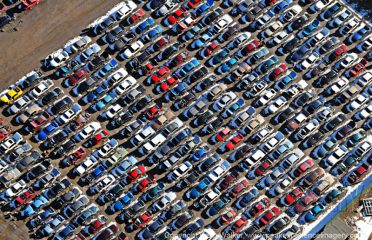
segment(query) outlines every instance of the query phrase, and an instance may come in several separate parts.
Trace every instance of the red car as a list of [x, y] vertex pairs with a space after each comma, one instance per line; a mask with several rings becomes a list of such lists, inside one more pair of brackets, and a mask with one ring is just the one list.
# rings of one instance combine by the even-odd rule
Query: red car
[[240, 219], [233, 223], [230, 229], [230, 232], [236, 234], [240, 232], [247, 224], [248, 222], [246, 218], [242, 216]]
[[85, 78], [88, 74], [89, 73], [87, 69], [83, 68], [82, 68], [76, 72], [71, 76], [69, 78], [71, 85], [75, 85], [76, 84], [81, 80]]
[[265, 226], [267, 225], [277, 217], [281, 212], [279, 208], [277, 207], [273, 207], [272, 209], [267, 211], [259, 220], [259, 223], [262, 225], [260, 226]]
[[1, 141], [8, 137], [13, 131], [9, 126], [0, 126], [0, 141]]
[[139, 183], [137, 187], [137, 190], [141, 192], [145, 192], [148, 188], [156, 182], [156, 180], [152, 178], [147, 177], [147, 178], [144, 179], [140, 182]]
[[298, 167], [297, 166], [293, 172], [293, 176], [296, 177], [302, 176], [305, 173], [314, 166], [314, 161], [313, 163], [312, 159], [307, 159], [306, 161], [301, 164]]
[[223, 180], [218, 183], [217, 185], [220, 190], [225, 190], [227, 189], [234, 184], [237, 180], [236, 176], [234, 176], [234, 175], [230, 173], [231, 174], [226, 175]]
[[109, 240], [113, 238], [113, 237], [119, 230], [115, 222], [109, 226], [96, 235], [95, 239], [104, 240]]
[[151, 63], [148, 63], [146, 64], [140, 68], [141, 74], [142, 75], [147, 75], [156, 70], [157, 68], [157, 67], [152, 65]]
[[173, 14], [168, 17], [167, 21], [169, 25], [173, 25], [174, 24], [180, 20], [185, 16], [186, 11], [185, 11], [181, 9], [177, 9]]
[[285, 195], [283, 199], [284, 199], [284, 204], [289, 206], [290, 205], [292, 204], [303, 195], [303, 191], [299, 188], [294, 188], [294, 189], [289, 192], [289, 193]]
[[352, 184], [354, 184], [360, 181], [364, 176], [365, 175], [367, 175], [369, 171], [369, 166], [365, 163], [364, 163], [352, 171], [350, 175], [348, 177], [348, 181]]
[[44, 113], [39, 114], [39, 116], [37, 118], [30, 122], [29, 126], [29, 130], [33, 132], [40, 129], [40, 128], [51, 120], [51, 118], [50, 114], [46, 111], [42, 112]]
[[243, 135], [239, 133], [239, 134], [235, 136], [227, 143], [226, 144], [226, 149], [229, 151], [234, 149], [242, 143], [244, 139], [244, 136]]
[[257, 167], [254, 172], [254, 176], [257, 177], [264, 175], [270, 168], [271, 170], [272, 164], [270, 161], [266, 160], [260, 164], [261, 165]]
[[33, 7], [41, 2], [41, 0], [24, 0], [22, 3], [22, 7], [27, 10], [32, 9]]
[[8, 9], [7, 8], [3, 3], [0, 3], [0, 13], [4, 12]]
[[308, 207], [318, 200], [318, 198], [315, 194], [315, 193], [311, 191], [306, 195], [302, 197], [302, 198], [298, 200], [294, 206], [294, 209], [296, 213], [300, 214], [305, 211]]
[[94, 136], [92, 140], [94, 146], [98, 145], [102, 143], [103, 143], [104, 140], [107, 139], [109, 134], [107, 130], [103, 129], [105, 130], [103, 130], [99, 133]]
[[211, 54], [215, 52], [219, 49], [220, 49], [220, 44], [216, 43], [218, 42], [212, 41], [214, 42], [209, 43], [207, 47], [204, 50], [204, 57], [210, 56]]
[[161, 81], [163, 79], [168, 75], [170, 74], [170, 69], [166, 66], [164, 66], [160, 68], [157, 72], [152, 75], [151, 79], [152, 83], [157, 83]]
[[148, 211], [146, 211], [146, 212], [137, 218], [134, 222], [134, 224], [133, 224], [135, 229], [139, 229], [141, 228], [151, 221], [153, 217], [152, 213]]
[[86, 149], [84, 147], [80, 147], [72, 154], [65, 160], [66, 164], [68, 165], [75, 164], [73, 165], [80, 163], [86, 157], [87, 153]]
[[137, 168], [133, 170], [130, 173], [129, 171], [128, 177], [130, 181], [130, 182], [134, 182], [135, 181], [141, 177], [146, 173], [146, 169], [145, 166], [139, 165], [141, 166], [137, 166]]
[[334, 61], [341, 58], [346, 52], [347, 54], [348, 48], [345, 44], [343, 44], [335, 50], [333, 52], [329, 57], [329, 60]]
[[367, 60], [363, 58], [363, 59], [352, 68], [350, 70], [350, 76], [354, 77], [359, 75], [359, 74], [363, 72], [366, 67], [368, 63], [368, 61]]
[[235, 218], [237, 214], [236, 213], [233, 209], [230, 209], [230, 210], [223, 214], [222, 215], [220, 219], [221, 226], [222, 224], [226, 224], [230, 222]]
[[107, 219], [103, 217], [98, 219], [97, 219], [89, 224], [88, 229], [89, 233], [94, 234], [101, 230], [102, 228], [102, 226], [103, 228], [107, 220]]
[[256, 217], [264, 211], [270, 206], [270, 200], [268, 198], [264, 197], [264, 198], [254, 203], [250, 209], [248, 211], [251, 218], [255, 218]]
[[161, 83], [160, 87], [159, 87], [161, 92], [164, 92], [168, 90], [174, 86], [178, 83], [178, 79], [172, 76], [171, 76]]
[[225, 128], [219, 132], [217, 133], [216, 138], [219, 142], [223, 142], [231, 133], [231, 129], [227, 127]]
[[186, 51], [184, 52], [183, 52], [179, 54], [172, 58], [173, 59], [169, 62], [168, 66], [172, 68], [180, 65], [190, 59], [190, 56], [188, 52]]
[[201, 0], [191, 0], [186, 4], [191, 8], [195, 8], [203, 1]]
[[156, 104], [151, 107], [150, 108], [146, 113], [146, 117], [150, 120], [151, 120], [158, 116], [160, 113], [162, 109], [162, 106], [160, 106], [157, 104]]
[[36, 197], [36, 193], [30, 190], [28, 191], [27, 191], [23, 193], [18, 197], [14, 200], [14, 202], [16, 207], [23, 205], [29, 202]]
[[144, 15], [145, 17], [145, 12], [141, 9], [138, 10], [129, 17], [128, 20], [127, 20], [130, 25], [134, 24], [138, 22], [143, 19]]
[[170, 37], [168, 36], [163, 36], [163, 37], [156, 41], [153, 45], [153, 50], [155, 51], [159, 51], [169, 44], [171, 41]]
[[250, 53], [252, 52], [261, 46], [260, 42], [257, 40], [255, 39], [253, 40], [249, 43], [241, 50], [241, 54], [244, 56], [246, 56]]
[[273, 70], [271, 74], [270, 73], [270, 78], [273, 80], [275, 80], [283, 76], [286, 72], [288, 68], [287, 67], [285, 64], [281, 64], [280, 66]]
[[243, 179], [243, 180], [236, 184], [234, 187], [229, 193], [231, 197], [235, 198], [239, 196], [241, 194], [246, 190], [248, 189], [249, 185], [249, 183], [247, 179]]

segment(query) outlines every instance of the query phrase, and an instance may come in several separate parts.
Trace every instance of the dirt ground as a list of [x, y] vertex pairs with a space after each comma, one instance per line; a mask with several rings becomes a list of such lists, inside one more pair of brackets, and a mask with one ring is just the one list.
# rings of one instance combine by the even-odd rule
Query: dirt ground
[[[11, 25], [6, 27], [4, 32], [0, 32], [0, 91], [4, 89], [32, 70], [40, 66], [40, 60], [44, 59], [48, 54], [64, 45], [67, 41], [80, 34], [81, 30], [95, 19], [104, 14], [121, 0], [46, 0], [29, 12], [20, 13], [16, 21]], [[7, 221], [1, 213], [0, 218], [0, 240], [24, 240], [29, 239], [28, 231], [22, 222], [12, 222], [8, 220]], [[13, 31], [15, 26], [18, 31]], [[30, 41], [34, 42], [31, 45]]]
[[[0, 32], [0, 91], [7, 87], [32, 70], [40, 66], [40, 61], [45, 58], [48, 54], [64, 45], [67, 41], [80, 34], [81, 30], [95, 19], [104, 14], [121, 0], [44, 0], [43, 2], [30, 11], [17, 15], [17, 19], [11, 26], [7, 26], [4, 32]], [[18, 30], [16, 31], [12, 30], [15, 26]]]

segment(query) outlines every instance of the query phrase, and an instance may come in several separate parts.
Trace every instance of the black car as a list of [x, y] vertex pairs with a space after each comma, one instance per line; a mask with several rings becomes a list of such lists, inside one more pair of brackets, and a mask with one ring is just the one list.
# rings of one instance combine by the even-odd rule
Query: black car
[[55, 200], [54, 205], [56, 208], [60, 208], [64, 206], [66, 204], [71, 202], [75, 199], [76, 199], [80, 196], [81, 192], [78, 188], [74, 187], [74, 188], [67, 192], [62, 195]]
[[118, 36], [122, 35], [123, 31], [124, 33], [124, 28], [120, 25], [116, 27], [109, 32], [104, 36], [105, 40], [108, 43], [112, 43], [116, 41], [114, 40], [116, 40]]
[[274, 119], [275, 123], [280, 124], [278, 123], [282, 123], [287, 120], [296, 112], [294, 108], [289, 106], [289, 107], [282, 111], [277, 114]]
[[159, 7], [165, 4], [166, 2], [166, 0], [152, 0], [151, 2], [146, 5], [149, 8], [153, 10], [154, 10]]
[[155, 57], [155, 61], [160, 62], [171, 57], [174, 54], [178, 52], [181, 48], [181, 46], [177, 43], [175, 43], [168, 47]]
[[144, 124], [144, 122], [139, 119], [138, 119], [133, 122], [125, 127], [125, 128], [120, 131], [120, 134], [123, 136], [129, 137], [130, 136], [140, 129]]
[[9, 16], [10, 15], [6, 15], [1, 17], [0, 18], [0, 29], [4, 27], [5, 25], [9, 23], [14, 19], [16, 19]]
[[171, 226], [173, 230], [176, 230], [181, 228], [191, 220], [193, 216], [193, 212], [192, 211], [188, 211], [186, 212], [185, 212], [176, 218]]
[[114, 18], [110, 16], [111, 17], [109, 17], [100, 23], [96, 25], [93, 29], [93, 33], [96, 35], [98, 35], [102, 33], [106, 30], [108, 29], [116, 23], [114, 22], [116, 22]]
[[76, 144], [73, 139], [71, 139], [69, 140], [53, 150], [50, 155], [53, 158], [59, 158], [63, 156], [71, 150], [76, 146]]
[[141, 111], [142, 110], [151, 103], [153, 99], [152, 98], [150, 94], [148, 94], [135, 102], [130, 108], [131, 113], [136, 113]]
[[190, 128], [185, 128], [172, 138], [169, 141], [168, 145], [172, 147], [174, 147], [178, 145], [180, 143], [184, 141], [193, 134]]
[[68, 138], [68, 132], [64, 130], [63, 130], [53, 135], [53, 136], [42, 143], [42, 146], [48, 149], [49, 149], [57, 145], [63, 141], [63, 140]]
[[140, 199], [138, 199], [134, 204], [129, 207], [122, 213], [118, 215], [118, 218], [122, 220], [123, 221], [127, 221], [134, 218], [139, 213], [144, 209], [145, 205], [145, 203]]
[[50, 161], [45, 161], [37, 165], [27, 172], [26, 176], [25, 177], [27, 181], [29, 181], [33, 180], [37, 178], [42, 174], [46, 172], [50, 167], [51, 165]]
[[195, 171], [192, 171], [188, 176], [181, 181], [176, 184], [176, 189], [179, 191], [184, 189], [188, 187], [196, 181], [198, 181], [199, 177], [199, 173]]
[[324, 102], [322, 99], [318, 99], [306, 105], [303, 109], [304, 110], [302, 110], [305, 115], [309, 116], [313, 114], [323, 106]]
[[178, 100], [173, 103], [173, 106], [178, 110], [185, 108], [185, 107], [190, 105], [192, 101], [196, 98], [195, 94], [194, 94], [191, 92], [187, 92], [186, 94], [182, 95], [182, 97]]
[[191, 84], [199, 80], [200, 79], [208, 73], [208, 68], [207, 68], [204, 66], [202, 66], [202, 67], [197, 70], [196, 70], [191, 74], [187, 80], [187, 83], [190, 84]]
[[72, 105], [73, 101], [68, 95], [60, 100], [54, 105], [50, 108], [50, 113], [51, 111], [52, 115], [56, 115], [60, 114], [60, 113], [68, 108]]
[[83, 94], [87, 92], [92, 90], [96, 85], [99, 81], [96, 79], [92, 77], [90, 77], [78, 85], [77, 89], [77, 93], [79, 94]]
[[303, 106], [313, 98], [313, 95], [312, 94], [308, 92], [305, 92], [301, 94], [292, 102], [292, 105], [298, 108]]
[[25, 157], [20, 160], [16, 165], [16, 168], [21, 172], [22, 172], [27, 169], [31, 166], [36, 163], [40, 160], [42, 159], [41, 153], [38, 151], [33, 151]]
[[133, 114], [128, 110], [124, 110], [126, 111], [121, 112], [117, 118], [116, 118], [112, 121], [110, 123], [112, 127], [116, 127], [115, 128], [120, 126], [131, 119], [133, 116]]
[[259, 2], [254, 6], [246, 13], [245, 14], [242, 18], [246, 19], [245, 20], [245, 21], [250, 22], [254, 21], [257, 16], [261, 13], [266, 6], [263, 2]]
[[328, 121], [327, 122], [326, 124], [322, 126], [321, 131], [324, 133], [331, 131], [334, 129], [335, 129], [340, 125], [347, 119], [346, 115], [341, 113], [342, 114], [340, 114]]
[[200, 115], [196, 120], [197, 125], [201, 126], [205, 124], [214, 116], [214, 112], [210, 110], [207, 110], [200, 114]]
[[47, 93], [42, 97], [41, 101], [42, 105], [46, 106], [47, 105], [48, 105], [60, 96], [63, 92], [64, 91], [60, 88], [59, 87], [55, 88], [51, 91]]
[[310, 19], [305, 15], [303, 15], [299, 17], [293, 21], [292, 22], [292, 23], [288, 25], [287, 29], [291, 31], [289, 32], [292, 32], [300, 29], [303, 28], [308, 21]]
[[270, 226], [269, 231], [271, 234], [275, 234], [279, 232], [289, 225], [291, 221], [288, 216], [285, 216], [277, 220]]
[[56, 197], [59, 193], [66, 189], [70, 186], [71, 186], [71, 182], [66, 178], [65, 178], [61, 180], [63, 181], [57, 183], [47, 190], [45, 192], [45, 194], [44, 194], [47, 199], [52, 199]]
[[319, 47], [319, 53], [323, 55], [324, 54], [328, 52], [334, 48], [339, 41], [340, 40], [336, 37], [332, 37], [329, 39], [323, 44]]
[[282, 52], [285, 54], [290, 53], [293, 49], [297, 47], [297, 46], [300, 42], [301, 40], [298, 38], [296, 37], [287, 42], [282, 46]]
[[207, 89], [212, 86], [217, 78], [214, 74], [213, 74], [203, 79], [197, 84], [193, 87], [192, 91], [196, 93], [201, 92]]
[[180, 235], [182, 239], [187, 239], [190, 235], [194, 234], [202, 228], [205, 224], [203, 220], [199, 218], [199, 219], [195, 220], [197, 221], [190, 224], [183, 230], [179, 233], [179, 237]]
[[120, 100], [122, 101], [122, 105], [127, 105], [132, 103], [136, 98], [144, 93], [145, 93], [146, 89], [141, 85], [140, 84], [137, 88], [133, 89], [128, 92], [123, 96], [122, 96]]
[[202, 19], [202, 21], [205, 25], [209, 25], [213, 23], [215, 21], [221, 16], [222, 16], [223, 12], [224, 11], [220, 8], [217, 8], [215, 9]]
[[206, 135], [210, 134], [214, 132], [220, 127], [222, 126], [223, 122], [223, 118], [219, 117], [217, 117], [214, 119], [209, 123], [202, 129], [202, 133]]
[[136, 36], [137, 35], [133, 32], [131, 31], [128, 31], [111, 45], [110, 44], [110, 49], [111, 49], [115, 51], [120, 51], [127, 47], [127, 46], [135, 40]]
[[212, 168], [215, 164], [221, 160], [221, 156], [219, 154], [215, 153], [214, 154], [206, 159], [201, 163], [198, 166], [198, 171], [201, 173], [206, 172]]
[[315, 81], [314, 83], [314, 87], [319, 88], [321, 88], [330, 83], [338, 76], [338, 72], [333, 69], [330, 70], [330, 71], [326, 73]]
[[323, 138], [324, 134], [320, 132], [316, 132], [316, 133], [307, 138], [306, 142], [303, 145], [307, 148], [314, 146], [317, 144], [319, 144], [319, 141]]
[[95, 70], [96, 69], [97, 69], [104, 64], [106, 60], [105, 57], [101, 56], [98, 56], [96, 57], [90, 61], [87, 65], [87, 67], [91, 72]]
[[35, 71], [37, 72], [35, 72], [29, 76], [28, 76], [21, 82], [19, 86], [20, 86], [22, 90], [28, 89], [29, 88], [37, 84], [42, 77], [43, 76], [41, 72]]
[[150, 59], [151, 55], [151, 54], [146, 48], [141, 54], [129, 61], [128, 65], [134, 69], [139, 69], [143, 63], [147, 62]]
[[239, 24], [235, 24], [235, 25], [228, 27], [228, 28], [219, 38], [220, 40], [225, 41], [229, 40], [229, 39], [240, 31], [240, 27]]

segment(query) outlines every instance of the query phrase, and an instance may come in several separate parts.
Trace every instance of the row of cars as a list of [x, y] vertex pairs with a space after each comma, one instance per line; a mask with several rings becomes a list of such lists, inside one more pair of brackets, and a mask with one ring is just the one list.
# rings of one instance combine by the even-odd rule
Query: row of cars
[[[94, 239], [129, 239], [218, 239], [229, 236], [239, 239], [257, 239], [279, 233], [280, 238], [289, 239], [306, 229], [345, 195], [350, 187], [370, 174], [370, 93], [371, 71], [367, 69], [371, 44], [368, 26], [337, 1], [321, 1], [303, 6], [291, 1], [223, 1], [220, 6], [216, 3], [191, 0], [187, 2], [152, 0], [141, 9], [131, 1], [120, 3], [90, 26], [93, 37], [79, 36], [46, 58], [43, 64], [62, 80], [62, 87], [56, 86], [58, 81], [43, 79], [42, 73], [33, 71], [1, 94], [1, 101], [10, 105], [5, 112], [14, 118], [16, 123], [25, 127], [27, 134], [9, 133], [1, 142], [2, 167], [0, 180], [5, 188], [0, 196], [1, 201], [11, 213], [17, 209], [38, 238], [54, 235], [53, 239], [84, 239], [92, 235]], [[86, 194], [62, 173], [62, 167], [68, 167]], [[356, 28], [340, 28], [343, 23], [355, 19], [359, 21]], [[105, 55], [104, 51], [118, 52], [118, 59]], [[33, 150], [28, 141], [32, 141], [44, 151]], [[155, 10], [153, 17], [146, 17], [145, 9]], [[93, 42], [96, 35], [104, 42], [100, 44]], [[60, 166], [54, 166], [52, 159], [59, 159]], [[126, 226], [119, 235], [119, 223]], [[148, 88], [153, 88], [154, 92], [148, 95]], [[231, 13], [225, 13], [224, 8], [231, 9]], [[118, 223], [110, 222], [111, 215]], [[61, 88], [72, 88], [69, 93]]]

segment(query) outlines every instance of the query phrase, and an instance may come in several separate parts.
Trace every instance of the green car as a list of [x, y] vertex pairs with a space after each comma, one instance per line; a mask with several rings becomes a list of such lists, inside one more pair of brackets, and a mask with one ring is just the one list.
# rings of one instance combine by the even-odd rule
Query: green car
[[366, 134], [365, 130], [361, 129], [361, 130], [354, 134], [349, 137], [346, 143], [346, 144], [348, 148], [352, 148], [356, 146], [358, 144], [363, 140], [366, 138]]

